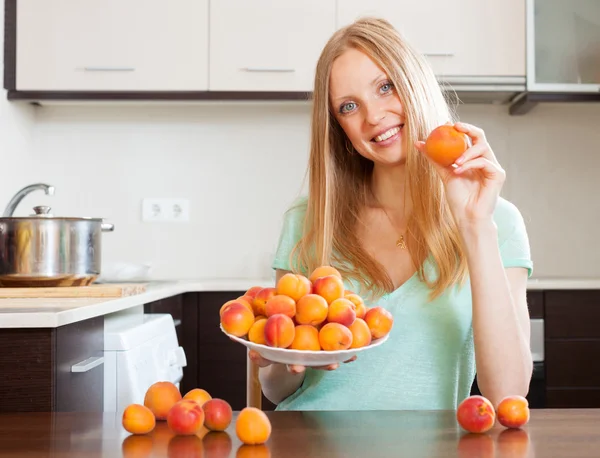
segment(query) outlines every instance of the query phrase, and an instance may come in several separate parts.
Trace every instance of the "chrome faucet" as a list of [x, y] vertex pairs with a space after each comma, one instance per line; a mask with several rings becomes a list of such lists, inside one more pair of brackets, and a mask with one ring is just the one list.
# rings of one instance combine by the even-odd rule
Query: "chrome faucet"
[[5, 217], [11, 217], [21, 200], [27, 195], [33, 191], [38, 190], [43, 190], [46, 195], [54, 195], [55, 190], [54, 186], [42, 183], [37, 183], [25, 187], [17, 192], [12, 198], [9, 202], [2, 216]]

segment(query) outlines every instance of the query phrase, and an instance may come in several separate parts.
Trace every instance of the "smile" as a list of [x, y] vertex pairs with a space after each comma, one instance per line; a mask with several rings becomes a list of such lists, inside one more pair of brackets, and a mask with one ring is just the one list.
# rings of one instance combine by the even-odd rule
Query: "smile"
[[377, 136], [372, 139], [373, 142], [378, 143], [386, 140], [397, 134], [401, 129], [404, 126], [402, 125], [399, 126], [391, 128], [385, 132]]

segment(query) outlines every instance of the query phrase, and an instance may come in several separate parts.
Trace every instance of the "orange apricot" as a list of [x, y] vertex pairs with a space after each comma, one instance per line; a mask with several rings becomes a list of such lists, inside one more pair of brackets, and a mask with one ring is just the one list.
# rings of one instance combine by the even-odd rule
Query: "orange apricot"
[[288, 348], [294, 340], [295, 334], [295, 326], [293, 321], [289, 316], [282, 314], [276, 314], [269, 317], [265, 325], [264, 332], [265, 341], [268, 346], [282, 348]]
[[529, 422], [530, 414], [528, 400], [525, 397], [517, 395], [512, 396], [507, 396], [501, 400], [496, 409], [497, 417], [500, 424], [508, 428], [519, 428]]
[[316, 326], [322, 323], [326, 320], [328, 313], [328, 305], [326, 300], [322, 296], [315, 294], [307, 294], [298, 301], [296, 305], [296, 310], [295, 319], [296, 323]]
[[346, 350], [352, 345], [352, 334], [349, 328], [339, 323], [327, 323], [319, 330], [319, 342], [322, 349], [328, 351]]
[[243, 305], [251, 311], [253, 311], [253, 309], [251, 305], [248, 301], [244, 296], [240, 296], [239, 298], [231, 300], [228, 301], [223, 304], [220, 309], [220, 316], [222, 316], [224, 311], [231, 305], [234, 304], [241, 304]]
[[289, 348], [299, 350], [303, 350], [320, 351], [321, 349], [319, 339], [319, 332], [314, 326], [308, 325], [297, 325], [295, 328], [295, 332], [294, 339], [291, 344]]
[[342, 280], [340, 277], [333, 275], [328, 275], [323, 277], [317, 278], [313, 284], [313, 293], [320, 295], [326, 300], [328, 304], [339, 298], [343, 298], [344, 294], [344, 285]]
[[158, 420], [165, 420], [169, 411], [176, 403], [182, 399], [182, 395], [176, 385], [168, 381], [160, 381], [151, 385], [145, 393], [144, 402], [144, 406], [150, 409]]
[[312, 285], [308, 278], [299, 274], [287, 273], [280, 278], [276, 286], [277, 295], [284, 295], [292, 298], [295, 302], [307, 294], [311, 293]]
[[207, 391], [203, 389], [196, 388], [187, 392], [183, 397], [183, 399], [188, 399], [192, 400], [196, 402], [201, 406], [206, 402], [213, 398]]
[[225, 331], [229, 334], [239, 337], [245, 336], [254, 323], [254, 315], [248, 308], [240, 304], [232, 304], [226, 308], [221, 317], [221, 323]]
[[371, 343], [372, 339], [371, 331], [368, 326], [364, 320], [360, 318], [356, 318], [354, 322], [349, 326], [349, 330], [351, 331], [352, 335], [352, 343], [350, 348], [358, 348], [362, 347], [367, 346]]
[[338, 277], [342, 280], [342, 275], [338, 270], [331, 266], [320, 266], [315, 268], [311, 274], [310, 273], [309, 279], [312, 283], [319, 278], [324, 276], [333, 275]]
[[266, 287], [257, 292], [252, 303], [252, 305], [255, 315], [265, 315], [266, 317], [266, 312], [265, 308], [266, 306], [266, 302], [271, 298], [276, 295], [276, 288], [272, 287]]
[[366, 313], [367, 309], [363, 299], [357, 294], [351, 292], [349, 293], [345, 293], [344, 298], [350, 300], [355, 306], [356, 317], [363, 319]]
[[146, 434], [153, 430], [156, 424], [156, 419], [152, 411], [143, 405], [137, 404], [131, 404], [125, 408], [122, 417], [122, 424], [125, 430], [133, 434]]
[[327, 321], [331, 323], [335, 322], [341, 324], [345, 326], [349, 326], [355, 321], [356, 317], [355, 307], [353, 303], [349, 300], [344, 298], [338, 298], [331, 302], [328, 309]]
[[468, 136], [458, 130], [452, 125], [441, 125], [436, 128], [430, 133], [425, 142], [425, 152], [430, 158], [439, 164], [445, 166], [450, 166], [469, 148]]
[[167, 423], [170, 429], [177, 435], [190, 435], [195, 434], [200, 431], [204, 423], [205, 417], [203, 409], [197, 402], [188, 399], [177, 402], [169, 411], [167, 417]]
[[206, 402], [202, 407], [204, 414], [204, 426], [211, 431], [223, 431], [230, 425], [232, 418], [232, 410], [231, 406], [226, 400], [215, 398]]
[[484, 433], [493, 427], [495, 420], [495, 413], [492, 403], [486, 398], [479, 395], [472, 395], [463, 400], [459, 405], [456, 412], [456, 417], [460, 426], [467, 431], [473, 433]]
[[248, 340], [254, 343], [266, 345], [265, 334], [264, 330], [267, 322], [267, 318], [263, 317], [262, 319], [258, 320], [253, 324], [248, 333]]
[[393, 325], [393, 316], [389, 311], [379, 306], [368, 309], [365, 315], [364, 320], [368, 326], [374, 339], [382, 338], [390, 332]]
[[270, 421], [266, 414], [259, 409], [252, 407], [245, 407], [240, 412], [236, 420], [236, 435], [241, 442], [248, 445], [254, 445], [266, 443], [271, 435], [272, 427]]
[[295, 317], [296, 311], [296, 302], [290, 297], [286, 295], [277, 294], [268, 300], [265, 306], [266, 316], [270, 317], [276, 314], [282, 314], [286, 315], [291, 318]]

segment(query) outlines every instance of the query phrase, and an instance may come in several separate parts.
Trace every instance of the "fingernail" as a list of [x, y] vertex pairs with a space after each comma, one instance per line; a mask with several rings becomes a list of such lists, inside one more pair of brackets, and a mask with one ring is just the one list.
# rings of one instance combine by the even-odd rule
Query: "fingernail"
[[456, 165], [460, 165], [461, 164], [465, 161], [465, 157], [463, 156], [462, 156], [458, 158], [455, 162]]

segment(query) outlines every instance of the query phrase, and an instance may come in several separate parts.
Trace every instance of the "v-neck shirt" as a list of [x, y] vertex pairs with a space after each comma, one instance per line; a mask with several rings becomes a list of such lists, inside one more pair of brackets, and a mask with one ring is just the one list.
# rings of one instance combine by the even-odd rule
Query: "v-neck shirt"
[[[343, 364], [333, 372], [306, 368], [305, 378], [300, 388], [277, 406], [276, 410], [427, 410], [453, 409], [470, 394], [476, 371], [472, 324], [472, 299], [469, 279], [461, 286], [455, 285], [433, 300], [429, 299], [430, 288], [415, 273], [400, 286], [374, 303], [366, 303], [368, 307], [379, 305], [390, 311], [394, 319], [394, 324], [387, 341], [378, 347], [362, 352], [354, 362]], [[523, 218], [516, 206], [500, 197], [494, 215], [498, 236], [498, 245], [504, 267], [522, 267], [527, 269], [530, 277], [533, 268], [527, 232]], [[307, 198], [302, 196], [285, 214], [277, 249], [272, 266], [276, 269], [290, 270], [290, 253], [302, 234]], [[428, 277], [437, 273], [432, 258], [427, 258], [424, 265]], [[346, 282], [346, 289], [356, 291], [353, 284]]]

